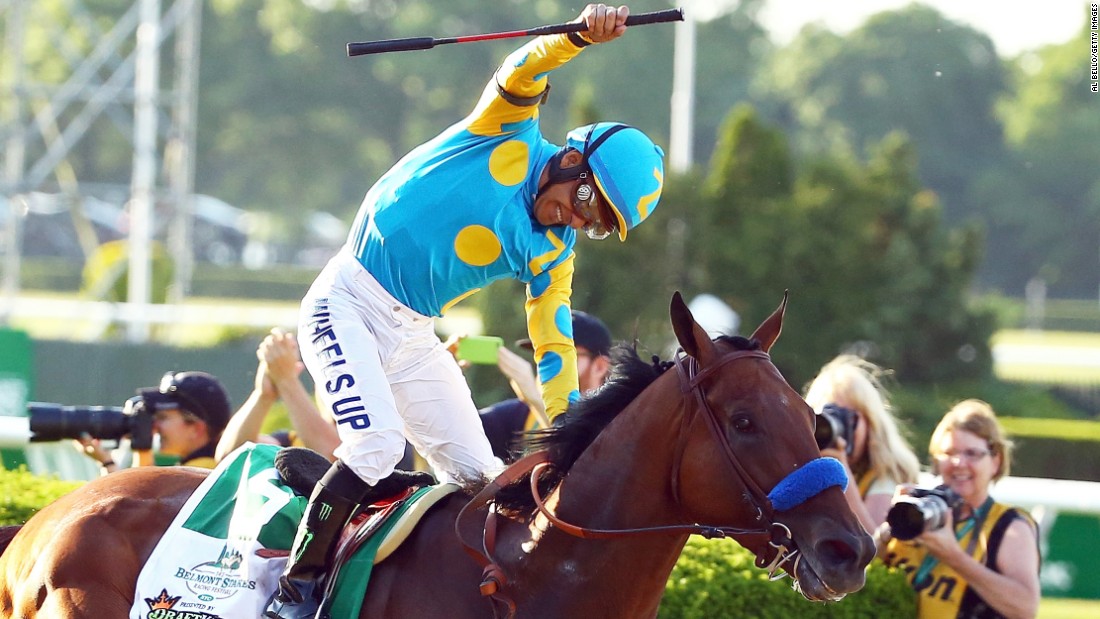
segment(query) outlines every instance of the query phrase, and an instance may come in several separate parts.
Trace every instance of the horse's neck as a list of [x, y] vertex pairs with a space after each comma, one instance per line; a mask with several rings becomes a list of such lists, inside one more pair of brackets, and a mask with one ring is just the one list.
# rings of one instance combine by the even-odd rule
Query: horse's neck
[[[572, 524], [593, 529], [629, 529], [681, 523], [671, 484], [680, 431], [679, 416], [667, 413], [654, 421], [646, 421], [637, 412], [624, 411], [594, 442], [576, 462], [558, 489], [550, 497], [551, 508], [558, 517]], [[655, 611], [670, 572], [686, 541], [686, 536], [658, 533], [605, 540], [583, 539], [555, 531], [525, 560], [531, 568], [522, 570], [534, 576], [552, 575], [547, 584], [549, 593], [567, 601], [569, 616], [584, 616], [586, 609], [614, 607], [643, 612]], [[534, 538], [545, 535], [549, 526], [545, 518], [539, 515], [531, 526]], [[624, 616], [642, 616], [628, 611]]]
[[641, 422], [624, 410], [577, 460], [555, 494], [563, 518], [572, 514], [587, 520], [584, 525], [593, 528], [631, 528], [665, 524], [668, 519], [677, 517], [672, 485], [674, 459], [679, 455], [674, 447], [678, 443], [680, 426], [677, 415], [670, 415], [660, 420]]

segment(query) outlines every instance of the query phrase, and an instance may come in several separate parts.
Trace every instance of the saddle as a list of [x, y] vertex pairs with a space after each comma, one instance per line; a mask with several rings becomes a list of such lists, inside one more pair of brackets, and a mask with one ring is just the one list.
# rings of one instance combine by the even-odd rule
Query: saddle
[[[379, 495], [387, 498], [362, 506], [349, 522], [336, 545], [331, 565], [325, 579], [325, 586], [321, 607], [332, 617], [356, 616], [373, 567], [391, 555], [410, 534], [422, 517], [439, 501], [460, 488], [455, 484], [438, 484], [430, 474], [418, 472], [400, 472], [385, 479], [375, 487]], [[298, 494], [309, 498], [315, 485], [330, 467], [330, 462], [312, 450], [301, 448], [282, 449], [275, 457], [274, 465], [283, 482]]]

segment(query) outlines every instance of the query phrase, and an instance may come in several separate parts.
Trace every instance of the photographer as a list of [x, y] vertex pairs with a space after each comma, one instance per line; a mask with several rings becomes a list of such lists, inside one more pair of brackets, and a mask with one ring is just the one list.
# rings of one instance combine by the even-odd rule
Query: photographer
[[[912, 514], [914, 505], [933, 517], [911, 532], [916, 536], [907, 541], [897, 538], [908, 537], [911, 520], [901, 521], [892, 509], [882, 542], [889, 540], [883, 558], [888, 565], [902, 568], [918, 596], [918, 616], [922, 618], [985, 617], [1031, 618], [1036, 616], [1040, 597], [1038, 531], [1034, 520], [1023, 510], [995, 502], [990, 495], [990, 484], [1008, 474], [1012, 447], [990, 406], [983, 401], [971, 399], [957, 404], [943, 418], [933, 433], [928, 450], [933, 459], [933, 471], [942, 477], [944, 486], [931, 492], [936, 497], [912, 498], [929, 492], [908, 486], [900, 488], [895, 502]], [[890, 540], [890, 531], [898, 533]]]
[[[180, 458], [180, 465], [215, 468], [215, 447], [230, 416], [230, 402], [225, 389], [215, 377], [206, 372], [165, 373], [158, 387], [139, 389], [133, 406], [138, 408], [137, 416], [151, 416], [152, 434], [159, 437], [159, 453]], [[100, 463], [108, 473], [117, 469], [117, 465], [100, 445], [98, 439], [85, 432], [78, 440], [80, 450]], [[151, 458], [145, 458], [141, 464], [151, 464]]]
[[807, 389], [805, 399], [819, 414], [816, 434], [823, 456], [834, 457], [844, 465], [851, 480], [845, 494], [850, 506], [868, 532], [872, 532], [884, 522], [897, 484], [917, 482], [920, 461], [901, 434], [885, 389], [879, 379], [884, 370], [855, 355], [840, 355], [825, 365]]

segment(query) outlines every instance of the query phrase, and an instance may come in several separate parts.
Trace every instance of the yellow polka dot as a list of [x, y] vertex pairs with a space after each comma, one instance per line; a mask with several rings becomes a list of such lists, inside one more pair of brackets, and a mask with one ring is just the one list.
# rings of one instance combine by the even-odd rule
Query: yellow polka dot
[[471, 225], [462, 229], [456, 237], [454, 245], [456, 254], [463, 262], [475, 266], [485, 266], [496, 260], [501, 255], [501, 244], [499, 240], [491, 230], [481, 225]]
[[524, 181], [527, 175], [529, 158], [528, 145], [522, 141], [511, 140], [501, 144], [494, 149], [489, 158], [489, 169], [492, 176], [497, 182], [505, 186], [514, 186]]

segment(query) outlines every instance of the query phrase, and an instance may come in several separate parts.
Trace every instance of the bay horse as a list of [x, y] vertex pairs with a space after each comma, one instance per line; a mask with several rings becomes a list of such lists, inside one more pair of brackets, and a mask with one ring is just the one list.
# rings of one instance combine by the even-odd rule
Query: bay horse
[[[780, 333], [786, 301], [747, 338], [724, 336], [711, 340], [676, 292], [671, 303], [672, 324], [682, 351], [672, 361], [645, 363], [632, 348], [618, 346], [611, 381], [596, 394], [572, 407], [562, 423], [534, 438], [534, 445], [547, 450], [536, 472], [519, 475], [514, 485], [495, 480], [471, 500], [470, 493], [454, 493], [431, 509], [406, 542], [374, 569], [359, 618], [443, 617], [465, 619], [512, 615], [524, 618], [655, 617], [668, 578], [690, 534], [729, 535], [756, 554], [758, 566], [792, 575], [795, 585], [808, 600], [833, 601], [864, 586], [864, 569], [875, 553], [872, 540], [849, 509], [838, 484], [817, 486], [794, 500], [779, 496], [791, 478], [823, 461], [813, 436], [814, 413], [771, 363], [768, 352]], [[123, 619], [129, 615], [138, 573], [171, 520], [207, 473], [196, 468], [134, 468], [100, 478], [51, 503], [29, 520], [0, 557], [0, 616], [24, 619]]]

